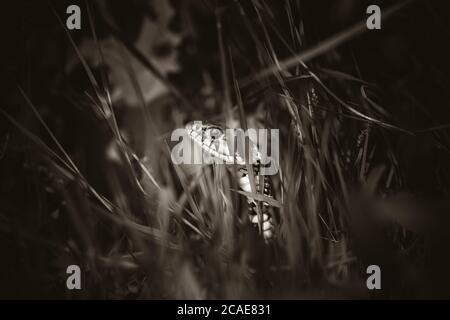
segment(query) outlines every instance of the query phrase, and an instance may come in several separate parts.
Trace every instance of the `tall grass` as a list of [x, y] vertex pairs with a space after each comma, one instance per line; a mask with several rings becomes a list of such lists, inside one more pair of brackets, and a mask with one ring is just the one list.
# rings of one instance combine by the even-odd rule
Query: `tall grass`
[[[279, 173], [271, 177], [277, 207], [273, 206], [276, 238], [268, 245], [248, 221], [246, 199], [239, 191], [234, 167], [217, 165], [174, 165], [169, 157], [173, 142], [167, 138], [170, 131], [184, 122], [173, 118], [168, 124], [161, 124], [153, 102], [146, 102], [133, 69], [128, 66], [129, 80], [141, 100], [142, 119], [145, 125], [135, 137], [126, 137], [114, 104], [105, 72], [96, 73], [80, 52], [70, 32], [66, 35], [91, 83], [91, 90], [72, 104], [86, 103], [95, 124], [103, 128], [115, 156], [113, 160], [104, 153], [95, 154], [96, 178], [101, 184], [93, 183], [71, 154], [52, 132], [25, 91], [21, 89], [22, 96], [45, 130], [44, 136], [39, 137], [5, 113], [6, 117], [23, 133], [34, 142], [38, 151], [35, 155], [53, 197], [60, 200], [60, 222], [53, 225], [65, 231], [50, 231], [51, 260], [60, 278], [49, 280], [57, 288], [63, 287], [65, 266], [72, 263], [80, 265], [83, 272], [83, 290], [79, 292], [56, 291], [73, 298], [243, 299], [256, 298], [332, 298], [369, 297], [365, 284], [365, 267], [370, 264], [380, 264], [392, 271], [404, 265], [396, 260], [398, 251], [417, 239], [397, 224], [380, 222], [380, 211], [385, 212], [383, 198], [402, 187], [402, 178], [391, 136], [413, 134], [395, 123], [376, 95], [378, 89], [359, 75], [357, 61], [333, 50], [339, 34], [311, 51], [305, 51], [308, 26], [303, 26], [301, 1], [285, 1], [282, 7], [266, 1], [254, 0], [249, 2], [235, 1], [208, 9], [216, 24], [217, 51], [213, 61], [220, 62], [220, 76], [212, 79], [219, 92], [213, 96], [214, 114], [201, 104], [195, 105], [184, 95], [190, 88], [178, 88], [164, 75], [118, 31], [89, 6], [89, 23], [99, 57], [103, 58], [102, 45], [96, 34], [96, 23], [105, 23], [107, 29], [123, 47], [123, 64], [131, 55], [166, 85], [174, 98], [166, 107], [178, 110], [184, 120], [206, 120], [226, 126], [278, 128], [281, 134]], [[330, 64], [316, 58], [320, 54], [333, 56], [336, 64], [351, 65], [352, 72], [331, 69]], [[350, 28], [343, 33], [350, 38], [363, 30]], [[280, 27], [279, 18], [284, 17], [287, 27]], [[258, 177], [251, 176], [253, 188]], [[141, 146], [132, 141], [146, 141]]]

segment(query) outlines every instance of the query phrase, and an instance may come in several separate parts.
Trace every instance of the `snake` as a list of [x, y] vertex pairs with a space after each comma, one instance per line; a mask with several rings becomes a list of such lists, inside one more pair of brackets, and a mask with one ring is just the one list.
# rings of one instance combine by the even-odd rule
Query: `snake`
[[[245, 159], [238, 151], [230, 150], [230, 145], [227, 141], [227, 135], [225, 129], [219, 125], [203, 121], [191, 121], [185, 125], [185, 130], [189, 138], [214, 160], [221, 163], [235, 163], [238, 167], [237, 172], [238, 186], [245, 194], [252, 193], [250, 179]], [[248, 207], [248, 218], [251, 224], [259, 229], [263, 238], [267, 243], [274, 238], [274, 229], [273, 215], [271, 211], [271, 205], [262, 200], [262, 207], [260, 213], [257, 201], [250, 196], [246, 196]], [[255, 177], [259, 177], [261, 170], [261, 155], [255, 142], [250, 140], [249, 147], [249, 159], [253, 159], [251, 165]], [[255, 179], [256, 192], [260, 192], [265, 196], [272, 198], [273, 197], [271, 185], [268, 175], [261, 175], [262, 179]]]

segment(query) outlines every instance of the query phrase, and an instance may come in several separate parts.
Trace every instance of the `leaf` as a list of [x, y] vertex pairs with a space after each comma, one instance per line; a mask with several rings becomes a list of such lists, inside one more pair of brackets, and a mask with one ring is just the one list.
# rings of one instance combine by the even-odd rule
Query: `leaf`
[[[104, 61], [102, 61], [98, 46], [92, 38], [85, 37], [80, 43], [79, 48], [81, 55], [92, 65], [98, 67], [103, 65], [107, 67], [111, 88], [113, 102], [122, 102], [131, 107], [139, 106], [141, 102], [140, 97], [140, 92], [136, 92], [137, 87], [141, 92], [146, 104], [167, 93], [168, 89], [159, 79], [130, 53], [125, 48], [122, 43], [111, 35], [98, 41], [104, 56]], [[169, 2], [164, 0], [156, 0], [149, 2], [156, 14], [156, 19], [144, 15], [138, 38], [133, 44], [135, 48], [153, 64], [163, 76], [179, 71], [177, 50], [183, 36], [174, 32], [168, 28], [174, 15], [174, 11]], [[66, 67], [66, 72], [71, 72], [77, 65], [77, 58], [73, 57]]]

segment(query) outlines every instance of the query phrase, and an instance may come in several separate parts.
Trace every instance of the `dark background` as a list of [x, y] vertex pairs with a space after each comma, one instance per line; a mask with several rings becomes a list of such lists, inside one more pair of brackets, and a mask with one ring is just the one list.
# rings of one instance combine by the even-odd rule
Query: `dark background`
[[[449, 201], [450, 139], [448, 129], [432, 130], [426, 129], [450, 124], [449, 98], [450, 52], [448, 45], [450, 39], [449, 6], [445, 1], [418, 1], [383, 24], [381, 30], [368, 32], [342, 45], [335, 51], [314, 59], [310, 65], [331, 66], [335, 64], [335, 54], [340, 54], [340, 70], [354, 74], [354, 60], [358, 63], [360, 75], [365, 81], [376, 84], [378, 98], [391, 116], [389, 121], [416, 134], [411, 135], [388, 131], [390, 147], [398, 157], [398, 170], [403, 178], [397, 189], [412, 194], [414, 201], [424, 204], [426, 215], [439, 230], [414, 258], [424, 269], [419, 278], [430, 285], [424, 288], [417, 286], [411, 289], [394, 280], [393, 297], [439, 296], [448, 298], [449, 242], [447, 229]], [[90, 90], [86, 76], [81, 69], [69, 74], [64, 72], [70, 45], [68, 38], [52, 11], [54, 9], [64, 23], [66, 5], [78, 3], [74, 1], [20, 1], [4, 1], [1, 12], [0, 31], [1, 36], [0, 65], [1, 108], [24, 126], [50, 142], [20, 94], [18, 85], [25, 91], [58, 138], [71, 154], [76, 154], [81, 168], [96, 187], [108, 194], [99, 153], [106, 144], [106, 138], [92, 117], [73, 103], [83, 90]], [[57, 195], [46, 193], [45, 166], [39, 165], [39, 151], [1, 114], [0, 122], [0, 298], [19, 297], [34, 298], [65, 297], [65, 290], [52, 280], [57, 269], [50, 261], [64, 258], [56, 255], [44, 239], [52, 239], [53, 244], [71, 233], [70, 222], [63, 216], [56, 224], [48, 215], [57, 209], [60, 199]], [[219, 58], [214, 13], [215, 1], [199, 1], [192, 10], [192, 17], [197, 27], [196, 32], [186, 37], [179, 48], [181, 71], [169, 77], [189, 99], [194, 100], [201, 85], [201, 69], [210, 70], [216, 80], [220, 80]], [[376, 2], [351, 0], [321, 1], [301, 1], [306, 35], [305, 46], [309, 47], [364, 18], [367, 5]], [[110, 1], [111, 11], [119, 18], [121, 31], [131, 43], [137, 38], [143, 14], [153, 14], [144, 10], [140, 1]], [[241, 30], [242, 24], [232, 1], [222, 1], [218, 4], [224, 8], [225, 33], [229, 40], [238, 44], [250, 60], [255, 48]], [[252, 72], [244, 59], [237, 62], [237, 79], [247, 76]], [[107, 36], [110, 32], [101, 21], [101, 15], [94, 11], [99, 38]], [[81, 31], [71, 31], [72, 37], [76, 42], [91, 31], [83, 27]], [[283, 2], [268, 1], [276, 14], [282, 14]], [[274, 18], [280, 30], [288, 34], [287, 21]], [[182, 28], [177, 14], [171, 26], [175, 32]], [[404, 270], [393, 268], [392, 279], [400, 278]], [[279, 56], [289, 57], [290, 53], [280, 45]], [[383, 9], [396, 1], [377, 1]], [[182, 113], [192, 113], [178, 105]], [[85, 12], [85, 4], [80, 2], [81, 9]], [[166, 48], [160, 46], [162, 56]], [[344, 93], [346, 88], [336, 87]], [[169, 120], [165, 127], [170, 128], [171, 124]], [[177, 9], [181, 3], [173, 3]], [[82, 23], [87, 23], [83, 14]]]

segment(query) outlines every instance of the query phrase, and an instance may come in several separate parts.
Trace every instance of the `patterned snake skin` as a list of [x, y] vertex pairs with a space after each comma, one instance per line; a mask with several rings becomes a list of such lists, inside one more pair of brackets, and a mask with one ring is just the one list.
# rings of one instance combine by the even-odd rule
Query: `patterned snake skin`
[[[243, 157], [237, 152], [230, 152], [229, 147], [227, 143], [225, 131], [222, 127], [213, 124], [197, 121], [187, 123], [185, 130], [192, 141], [202, 148], [203, 152], [205, 152], [214, 159], [227, 163], [235, 163], [238, 167], [238, 181], [239, 187], [242, 191], [252, 193], [250, 180]], [[263, 201], [262, 209], [258, 215], [257, 202], [252, 198], [247, 196], [247, 201], [249, 205], [248, 217], [251, 223], [255, 226], [261, 227], [263, 237], [267, 242], [274, 237], [274, 226], [269, 204]], [[272, 197], [271, 186], [267, 175], [263, 175], [263, 185], [260, 189], [260, 178], [261, 155], [255, 143], [250, 143], [250, 151], [252, 159], [256, 160], [252, 166], [254, 171], [256, 190], [258, 193], [262, 188], [264, 196]]]

